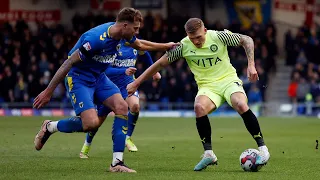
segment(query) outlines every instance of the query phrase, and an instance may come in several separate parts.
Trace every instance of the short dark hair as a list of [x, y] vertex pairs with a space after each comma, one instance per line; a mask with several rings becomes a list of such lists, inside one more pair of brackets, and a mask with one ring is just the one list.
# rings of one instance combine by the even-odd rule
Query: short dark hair
[[126, 8], [121, 9], [118, 14], [116, 20], [118, 22], [124, 22], [126, 21], [132, 23], [136, 21], [142, 22], [142, 15], [140, 11], [136, 9], [128, 7], [124, 7]]
[[203, 26], [204, 24], [202, 20], [198, 18], [191, 18], [186, 22], [184, 27], [186, 32], [189, 33], [193, 33]]

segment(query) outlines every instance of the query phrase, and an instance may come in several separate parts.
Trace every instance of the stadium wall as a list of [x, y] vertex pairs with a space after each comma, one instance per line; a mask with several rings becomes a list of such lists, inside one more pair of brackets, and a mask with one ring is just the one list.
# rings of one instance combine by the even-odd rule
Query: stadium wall
[[[40, 110], [28, 108], [17, 109], [13, 108], [14, 109], [0, 109], [0, 116], [49, 116], [54, 117], [71, 116], [75, 116], [74, 110], [70, 109], [44, 109]], [[189, 110], [165, 110], [161, 111], [141, 111], [139, 114], [140, 117], [195, 117], [195, 113], [193, 111]], [[237, 112], [233, 111], [216, 111], [208, 115], [211, 117], [217, 117], [215, 116], [224, 117], [237, 117], [239, 116]], [[258, 116], [261, 114], [257, 111], [253, 112]], [[110, 113], [109, 116], [113, 116], [113, 113]]]
[[[48, 18], [50, 19], [39, 19], [49, 25], [55, 22], [59, 22], [66, 26], [68, 30], [71, 28], [70, 25], [71, 20], [75, 13], [86, 14], [90, 10], [97, 14], [100, 10], [92, 8], [91, 1], [95, 1], [99, 2], [99, 0], [77, 0], [72, 4], [67, 4], [65, 0], [36, 0], [38, 1], [30, 0], [1, 0], [1, 5], [7, 4], [5, 8], [0, 8], [0, 20], [8, 20], [14, 24], [18, 17], [11, 13], [17, 10], [26, 12], [30, 13], [26, 15], [32, 18], [26, 18], [30, 27], [32, 31], [36, 31], [36, 25], [35, 20], [37, 20], [36, 13], [42, 12], [42, 14], [46, 13], [52, 16], [53, 11], [59, 14], [59, 16]], [[169, 2], [173, 4], [178, 4], [179, 9], [178, 13], [184, 12], [188, 12], [190, 16], [200, 17], [200, 7], [194, 6], [191, 0], [189, 8], [185, 6], [185, 2], [177, 1], [177, 2], [165, 0], [160, 0], [161, 4], [161, 8], [139, 8], [144, 15], [148, 11], [152, 11], [153, 14], [161, 14], [163, 18], [167, 18], [168, 11], [167, 7]], [[208, 23], [213, 23], [218, 20], [224, 25], [228, 25], [228, 17], [225, 6], [222, 0], [218, 0], [214, 2], [206, 1], [205, 10], [206, 15]], [[104, 3], [108, 3], [110, 1], [115, 2], [119, 2], [120, 8], [125, 7], [130, 7], [134, 4], [133, 1], [135, 0], [108, 0]], [[108, 13], [117, 13], [118, 8], [114, 10], [108, 10]]]

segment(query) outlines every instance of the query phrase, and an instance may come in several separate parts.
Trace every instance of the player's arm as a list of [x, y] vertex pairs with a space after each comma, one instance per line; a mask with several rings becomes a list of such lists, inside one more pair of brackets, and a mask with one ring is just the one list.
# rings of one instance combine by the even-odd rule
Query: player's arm
[[64, 62], [57, 71], [50, 82], [47, 88], [49, 90], [47, 91], [53, 92], [56, 87], [57, 87], [59, 83], [63, 81], [65, 77], [70, 70], [72, 66], [73, 66], [79, 62], [81, 62], [81, 60], [79, 54], [79, 50], [76, 50], [68, 59], [64, 61]]
[[153, 63], [152, 57], [151, 56], [149, 52], [145, 51], [140, 51], [139, 54], [139, 58], [138, 56], [139, 60], [140, 60], [146, 63], [146, 64], [149, 68]]
[[130, 46], [138, 50], [145, 51], [164, 51], [168, 50], [174, 46], [178, 44], [176, 43], [171, 43], [173, 42], [167, 43], [157, 43], [149, 41], [137, 39], [132, 43], [131, 42]]
[[84, 40], [84, 41], [82, 46], [74, 52], [72, 54], [61, 66], [58, 70], [49, 84], [47, 88], [48, 90], [53, 92], [53, 91], [57, 86], [64, 78], [67, 74], [71, 68], [72, 66], [81, 61], [85, 61], [91, 58], [93, 55], [95, 51], [99, 50], [99, 40], [96, 39], [98, 38], [93, 38], [89, 36]]
[[182, 54], [182, 44], [181, 44], [175, 48], [168, 51], [158, 60], [141, 74], [134, 82], [130, 83], [127, 87], [128, 95], [132, 95], [143, 82], [152, 77], [155, 73], [168, 66], [170, 63], [183, 57]]
[[[153, 63], [152, 57], [151, 56], [149, 52], [147, 51], [140, 51], [139, 54], [139, 60], [140, 60], [146, 63], [146, 64], [149, 68]], [[161, 79], [161, 76], [159, 72], [157, 72], [157, 73], [153, 75], [153, 80], [158, 81]]]
[[152, 65], [143, 72], [134, 82], [137, 85], [135, 86], [140, 86], [142, 83], [150, 78], [156, 73], [170, 64], [167, 54], [164, 54], [163, 56]]
[[38, 108], [40, 108], [47, 104], [49, 102], [54, 90], [63, 80], [73, 65], [74, 65], [81, 61], [79, 53], [79, 50], [76, 50], [68, 59], [64, 61], [64, 62], [57, 71], [50, 82], [46, 89], [39, 94], [35, 99], [33, 105], [33, 107]]
[[246, 53], [248, 61], [248, 77], [251, 82], [254, 82], [259, 79], [258, 74], [255, 68], [254, 55], [254, 43], [253, 39], [249, 36], [241, 34], [231, 32], [226, 30], [227, 31], [219, 31], [218, 30], [217, 35], [221, 42], [228, 46], [242, 46], [244, 49]]

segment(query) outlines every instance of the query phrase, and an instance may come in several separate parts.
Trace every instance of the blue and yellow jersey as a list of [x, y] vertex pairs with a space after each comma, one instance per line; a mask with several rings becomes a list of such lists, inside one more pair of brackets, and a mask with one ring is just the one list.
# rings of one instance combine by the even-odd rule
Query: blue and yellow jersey
[[[79, 55], [82, 61], [71, 68], [70, 73], [69, 71], [69, 76], [78, 76], [78, 78], [86, 81], [93, 82], [97, 81], [97, 77], [106, 70], [109, 65], [114, 63], [114, 61], [117, 55], [117, 45], [119, 44], [119, 40], [112, 39], [109, 33], [110, 27], [116, 23], [114, 22], [110, 22], [95, 27], [91, 29], [86, 32], [80, 37], [78, 41], [68, 54], [69, 56], [75, 51], [79, 48], [80, 52]], [[128, 43], [133, 43], [136, 39], [134, 36]]]
[[137, 59], [141, 60], [146, 62], [148, 66], [151, 66], [153, 63], [152, 59], [149, 53], [145, 51], [139, 51], [127, 45], [127, 44], [126, 40], [121, 40], [117, 47], [118, 53], [117, 51], [117, 56], [111, 66], [109, 66], [105, 72], [108, 77], [112, 81], [120, 88], [122, 85], [125, 86], [129, 83], [133, 81], [133, 76], [127, 76], [125, 73], [126, 69], [130, 67], [135, 67], [135, 66]]

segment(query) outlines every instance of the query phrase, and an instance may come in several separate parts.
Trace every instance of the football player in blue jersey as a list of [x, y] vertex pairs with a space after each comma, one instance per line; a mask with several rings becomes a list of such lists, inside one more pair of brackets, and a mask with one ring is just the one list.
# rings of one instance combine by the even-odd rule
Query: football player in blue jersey
[[[117, 57], [111, 67], [110, 65], [105, 72], [108, 77], [120, 90], [122, 96], [126, 101], [129, 107], [130, 112], [128, 114], [128, 129], [126, 137], [126, 146], [130, 152], [135, 152], [138, 150], [134, 143], [132, 142], [131, 137], [138, 119], [140, 107], [139, 104], [139, 98], [138, 91], [135, 92], [133, 96], [128, 97], [126, 86], [130, 83], [134, 81], [134, 74], [136, 70], [135, 65], [137, 59], [145, 62], [149, 66], [153, 65], [153, 61], [149, 53], [145, 51], [139, 51], [130, 47], [126, 45], [126, 41], [122, 39], [117, 47], [118, 51]], [[87, 133], [85, 142], [81, 150], [80, 154], [80, 158], [89, 158], [88, 154], [90, 149], [91, 143], [98, 129], [95, 131], [91, 131]], [[98, 114], [100, 119], [105, 119], [111, 110], [109, 108], [102, 105], [98, 105]], [[161, 76], [158, 72], [153, 77], [154, 80], [160, 80]]]
[[34, 100], [33, 107], [39, 109], [49, 102], [55, 88], [65, 79], [65, 83], [74, 109], [77, 116], [57, 121], [44, 120], [35, 138], [34, 142], [36, 150], [41, 150], [48, 139], [53, 133], [58, 132], [70, 133], [77, 132], [86, 132], [93, 131], [99, 128], [104, 119], [100, 119], [96, 111], [96, 104], [100, 103], [109, 108], [115, 113], [115, 119], [113, 125], [112, 135], [113, 145], [113, 159], [109, 169], [112, 172], [137, 172], [123, 164], [123, 155], [127, 131], [128, 111], [128, 105], [122, 97], [120, 91], [116, 85], [110, 81], [104, 73], [108, 66], [114, 62], [117, 51], [116, 47], [121, 39], [125, 39], [130, 46], [139, 50], [157, 50], [164, 51], [176, 45], [175, 43], [154, 43], [149, 41], [136, 39], [135, 34], [138, 33], [142, 19], [141, 11], [131, 8], [124, 8], [118, 13], [116, 22], [111, 22], [100, 25], [89, 30], [82, 35], [69, 53], [70, 57], [65, 61], [57, 71], [46, 89], [39, 94]]

